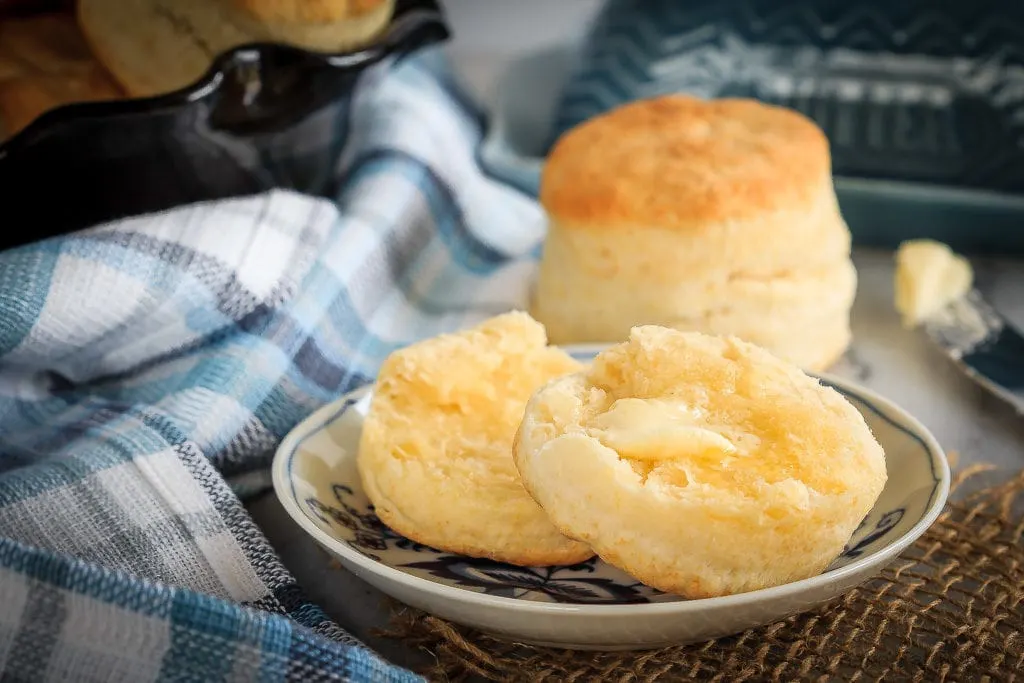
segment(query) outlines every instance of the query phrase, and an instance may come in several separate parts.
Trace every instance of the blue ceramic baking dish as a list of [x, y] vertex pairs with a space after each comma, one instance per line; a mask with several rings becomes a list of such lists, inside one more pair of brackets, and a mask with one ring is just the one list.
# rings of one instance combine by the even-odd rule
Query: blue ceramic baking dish
[[912, 0], [896, 3], [819, 0], [607, 0], [580, 44], [535, 54], [514, 64], [499, 84], [493, 123], [482, 157], [491, 171], [533, 194], [539, 180], [540, 161], [557, 135], [585, 120], [631, 99], [682, 91], [702, 97], [743, 96], [792, 107], [814, 119], [830, 137], [838, 198], [857, 244], [890, 247], [912, 237], [932, 237], [971, 253], [1024, 253], [1024, 3], [989, 0], [953, 3]]
[[446, 40], [450, 34], [436, 0], [398, 0], [390, 27], [377, 42], [355, 52], [325, 55], [280, 44], [243, 45], [217, 57], [204, 77], [185, 89], [157, 97], [68, 105], [47, 112], [0, 147], [0, 202], [7, 226], [0, 233], [0, 249], [87, 227], [104, 221], [198, 201], [257, 193], [277, 186], [312, 194], [330, 196], [337, 180], [332, 173], [339, 157], [337, 129], [346, 127], [354, 84], [368, 73], [428, 45]]

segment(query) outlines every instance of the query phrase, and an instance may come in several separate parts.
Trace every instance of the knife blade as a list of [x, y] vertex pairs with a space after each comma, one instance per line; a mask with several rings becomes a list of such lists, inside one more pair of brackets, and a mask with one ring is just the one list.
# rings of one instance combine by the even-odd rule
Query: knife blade
[[1024, 337], [1018, 329], [983, 298], [975, 288], [951, 302], [926, 318], [922, 323], [926, 335], [973, 380], [1007, 402], [1020, 414], [1024, 414]]

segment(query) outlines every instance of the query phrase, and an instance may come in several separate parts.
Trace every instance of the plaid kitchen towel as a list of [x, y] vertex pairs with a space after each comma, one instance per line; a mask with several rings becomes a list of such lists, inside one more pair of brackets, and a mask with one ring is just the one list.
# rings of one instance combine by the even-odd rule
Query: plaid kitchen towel
[[334, 201], [285, 192], [194, 206], [126, 220], [0, 254], [0, 678], [4, 681], [410, 681], [417, 677], [378, 658], [308, 602], [247, 514], [231, 482], [250, 489], [263, 484], [273, 447], [290, 428], [317, 406], [369, 380], [385, 354], [411, 340], [460, 327], [522, 303], [543, 226], [535, 203], [481, 175], [474, 156], [481, 134], [480, 117], [457, 92], [439, 59], [428, 55], [404, 62], [381, 79], [361, 85], [346, 133]]

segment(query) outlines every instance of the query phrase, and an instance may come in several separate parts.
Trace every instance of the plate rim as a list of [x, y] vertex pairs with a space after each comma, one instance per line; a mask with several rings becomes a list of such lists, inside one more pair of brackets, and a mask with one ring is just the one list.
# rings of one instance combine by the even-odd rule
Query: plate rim
[[[892, 401], [863, 386], [827, 373], [811, 373], [815, 377], [839, 387], [899, 418], [901, 425], [919, 439], [930, 457], [937, 485], [924, 513], [913, 526], [885, 547], [830, 572], [772, 587], [717, 597], [634, 604], [599, 604], [540, 602], [477, 592], [410, 574], [365, 556], [316, 526], [302, 510], [295, 496], [288, 493], [291, 489], [290, 471], [291, 461], [302, 440], [323, 428], [343, 409], [372, 392], [372, 382], [346, 393], [315, 411], [290, 430], [276, 449], [272, 465], [272, 485], [277, 498], [291, 519], [320, 545], [362, 570], [415, 591], [456, 602], [543, 615], [584, 613], [596, 616], [635, 616], [638, 611], [645, 614], [694, 613], [715, 609], [739, 608], [763, 602], [790, 597], [838, 583], [891, 561], [932, 526], [945, 507], [950, 487], [951, 475], [944, 451], [930, 430], [911, 414]], [[561, 345], [567, 353], [583, 353], [608, 348], [604, 344]]]

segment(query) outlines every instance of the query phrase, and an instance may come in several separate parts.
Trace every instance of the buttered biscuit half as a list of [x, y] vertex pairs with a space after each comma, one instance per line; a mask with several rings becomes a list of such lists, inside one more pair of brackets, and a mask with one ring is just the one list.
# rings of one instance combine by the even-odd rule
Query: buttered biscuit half
[[820, 574], [840, 553], [856, 528], [873, 506], [886, 481], [885, 455], [859, 412], [837, 392], [761, 348], [739, 340], [653, 326], [635, 327], [628, 340], [599, 354], [590, 368], [545, 385], [530, 400], [514, 446], [515, 460], [525, 486], [563, 533], [591, 546], [600, 557], [652, 587], [691, 598], [720, 596], [774, 586]]

